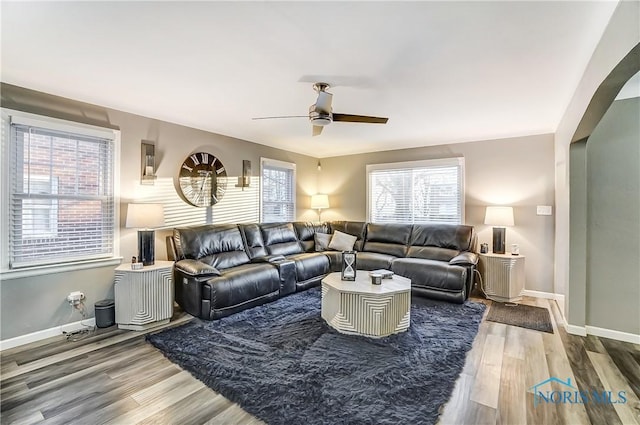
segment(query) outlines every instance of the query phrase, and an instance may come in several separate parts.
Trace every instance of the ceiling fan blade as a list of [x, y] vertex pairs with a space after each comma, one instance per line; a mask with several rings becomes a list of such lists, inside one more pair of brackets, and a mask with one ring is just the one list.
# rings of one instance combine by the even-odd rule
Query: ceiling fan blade
[[316, 112], [320, 112], [329, 113], [331, 112], [332, 94], [324, 91], [318, 91], [318, 98], [316, 102], [315, 107]]
[[333, 121], [363, 123], [367, 123], [386, 124], [389, 118], [367, 116], [347, 114], [333, 113]]
[[279, 116], [261, 117], [253, 117], [252, 120], [258, 120], [271, 119], [290, 118], [308, 118], [308, 115], [303, 115], [305, 116]]
[[317, 136], [321, 134], [324, 127], [322, 126], [313, 126], [312, 135], [313, 136]]

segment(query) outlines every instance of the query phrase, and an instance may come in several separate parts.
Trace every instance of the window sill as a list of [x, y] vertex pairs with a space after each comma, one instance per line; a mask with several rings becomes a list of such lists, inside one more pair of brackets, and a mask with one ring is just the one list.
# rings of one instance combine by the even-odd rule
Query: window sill
[[110, 266], [116, 266], [120, 264], [122, 260], [122, 257], [114, 257], [112, 258], [95, 260], [81, 261], [70, 263], [66, 263], [62, 265], [46, 265], [12, 270], [6, 269], [0, 270], [0, 280], [5, 281], [7, 280], [18, 279], [55, 273], [59, 273]]

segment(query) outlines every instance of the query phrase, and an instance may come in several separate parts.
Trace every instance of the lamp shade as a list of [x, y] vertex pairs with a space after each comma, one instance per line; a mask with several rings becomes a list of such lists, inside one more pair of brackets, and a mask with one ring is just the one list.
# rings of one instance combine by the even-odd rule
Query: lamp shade
[[129, 203], [128, 206], [126, 218], [126, 228], [143, 228], [147, 229], [156, 228], [164, 226], [164, 206], [160, 204]]
[[328, 195], [324, 194], [317, 194], [311, 196], [311, 208], [314, 209], [324, 209], [329, 208], [329, 204]]
[[488, 206], [486, 209], [484, 224], [498, 226], [513, 226], [514, 222], [513, 207], [492, 206]]

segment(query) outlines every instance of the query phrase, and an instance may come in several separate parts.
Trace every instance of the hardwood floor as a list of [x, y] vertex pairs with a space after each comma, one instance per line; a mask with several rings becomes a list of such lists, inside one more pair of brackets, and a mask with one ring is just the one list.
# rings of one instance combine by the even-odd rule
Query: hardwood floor
[[[145, 340], [143, 333], [109, 328], [80, 341], [70, 342], [60, 337], [4, 351], [0, 355], [0, 423], [7, 424], [262, 424], [235, 404], [211, 390], [168, 360]], [[527, 298], [522, 302], [550, 309], [555, 334], [545, 333], [483, 320], [473, 346], [449, 402], [442, 407], [441, 424], [640, 424], [640, 346], [591, 336], [585, 338], [566, 334], [557, 305], [544, 299]], [[626, 404], [589, 403], [577, 404], [534, 403], [532, 386], [553, 376], [563, 380], [569, 379], [580, 391], [626, 391]], [[189, 315], [177, 315], [169, 326], [175, 326], [190, 320]], [[555, 382], [551, 384], [551, 390], [564, 390]], [[490, 301], [475, 299], [491, 305]]]

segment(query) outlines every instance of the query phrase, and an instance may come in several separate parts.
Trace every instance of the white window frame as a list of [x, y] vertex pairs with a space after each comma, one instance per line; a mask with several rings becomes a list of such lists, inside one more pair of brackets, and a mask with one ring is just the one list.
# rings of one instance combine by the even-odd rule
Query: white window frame
[[293, 177], [292, 188], [292, 207], [293, 215], [292, 220], [280, 220], [283, 221], [295, 221], [297, 214], [297, 207], [296, 203], [297, 195], [297, 187], [296, 164], [294, 163], [261, 157], [260, 160], [260, 222], [264, 222], [264, 187], [263, 178], [265, 166], [292, 170]]
[[0, 186], [0, 224], [3, 229], [9, 229], [10, 219], [10, 198], [11, 194], [9, 173], [10, 169], [11, 122], [81, 135], [111, 139], [113, 143], [113, 189], [114, 209], [113, 252], [111, 256], [94, 259], [90, 258], [53, 264], [40, 264], [12, 269], [9, 268], [9, 232], [5, 231], [0, 232], [0, 280], [7, 280], [47, 274], [116, 265], [121, 262], [119, 229], [120, 225], [120, 198], [119, 193], [120, 171], [120, 155], [121, 139], [119, 130], [111, 129], [8, 109], [2, 107], [0, 114], [2, 122], [1, 127], [0, 174], [2, 182]]
[[461, 224], [465, 224], [465, 163], [463, 157], [456, 157], [452, 158], [432, 159], [424, 160], [377, 164], [370, 164], [366, 165], [366, 218], [367, 222], [372, 222], [370, 193], [371, 187], [371, 172], [378, 170], [408, 169], [417, 168], [423, 168], [449, 166], [458, 166], [462, 175], [460, 185], [461, 197], [460, 201], [461, 215], [460, 213]]

